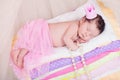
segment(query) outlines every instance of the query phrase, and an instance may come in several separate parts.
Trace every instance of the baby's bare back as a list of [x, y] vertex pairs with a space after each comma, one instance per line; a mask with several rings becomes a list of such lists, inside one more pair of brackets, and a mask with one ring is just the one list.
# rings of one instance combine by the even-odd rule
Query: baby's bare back
[[63, 38], [65, 33], [71, 24], [76, 24], [76, 21], [70, 21], [68, 22], [53, 23], [50, 23], [48, 24], [50, 29], [50, 35], [52, 39], [53, 45], [54, 47], [58, 47], [66, 45], [65, 44]]

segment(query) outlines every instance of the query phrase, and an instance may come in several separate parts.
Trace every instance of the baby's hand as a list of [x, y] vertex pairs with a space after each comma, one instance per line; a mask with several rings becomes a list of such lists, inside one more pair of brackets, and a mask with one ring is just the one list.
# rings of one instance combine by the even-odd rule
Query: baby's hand
[[80, 42], [78, 38], [75, 43], [76, 43], [77, 47], [80, 43]]
[[78, 49], [77, 43], [79, 42], [77, 41], [78, 42], [74, 41], [70, 38], [68, 38], [66, 39], [65, 37], [64, 42], [67, 48], [73, 51]]
[[73, 51], [78, 49], [79, 47], [76, 45], [72, 45], [74, 46], [70, 46], [69, 49]]
[[11, 57], [13, 61], [13, 62], [17, 67], [22, 68], [23, 68], [24, 57], [28, 52], [28, 50], [21, 48], [23, 49], [18, 49], [11, 52]]

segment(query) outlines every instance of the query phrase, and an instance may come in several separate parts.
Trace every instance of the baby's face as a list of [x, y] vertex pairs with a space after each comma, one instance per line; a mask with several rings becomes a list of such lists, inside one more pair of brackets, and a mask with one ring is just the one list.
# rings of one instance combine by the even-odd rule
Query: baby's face
[[99, 31], [95, 22], [90, 22], [84, 21], [86, 22], [81, 23], [78, 31], [78, 34], [80, 38], [79, 41], [81, 43], [87, 42], [91, 39], [99, 35], [100, 31]]

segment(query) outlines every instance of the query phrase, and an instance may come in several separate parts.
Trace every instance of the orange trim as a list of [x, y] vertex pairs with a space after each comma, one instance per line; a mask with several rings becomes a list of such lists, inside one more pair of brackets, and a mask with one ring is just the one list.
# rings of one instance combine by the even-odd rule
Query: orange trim
[[112, 10], [110, 8], [106, 7], [102, 1], [98, 0], [97, 1], [103, 13], [107, 18], [109, 22], [110, 22], [115, 34], [116, 34], [117, 38], [120, 39], [120, 26], [116, 19], [114, 14]]
[[14, 36], [12, 42], [12, 49], [13, 47], [14, 46], [17, 39], [17, 36]]

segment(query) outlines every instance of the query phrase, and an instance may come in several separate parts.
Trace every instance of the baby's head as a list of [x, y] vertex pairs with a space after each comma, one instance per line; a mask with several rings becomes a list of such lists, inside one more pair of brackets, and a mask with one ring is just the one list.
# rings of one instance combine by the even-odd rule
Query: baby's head
[[93, 38], [97, 36], [103, 32], [105, 27], [105, 23], [102, 17], [98, 14], [97, 15], [95, 18], [91, 19], [87, 19], [86, 16], [81, 19], [80, 22], [80, 26], [78, 30], [78, 35], [80, 38], [79, 42], [80, 41], [82, 43], [86, 42]]

